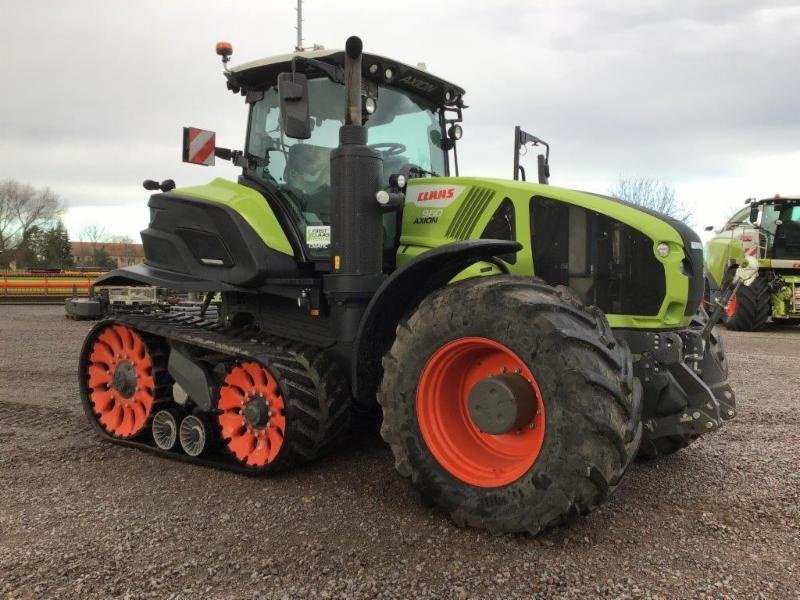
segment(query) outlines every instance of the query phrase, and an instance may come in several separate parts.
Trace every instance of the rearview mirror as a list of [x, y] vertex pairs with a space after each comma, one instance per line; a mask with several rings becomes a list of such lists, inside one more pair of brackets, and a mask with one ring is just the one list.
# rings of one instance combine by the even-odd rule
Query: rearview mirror
[[758, 221], [759, 211], [759, 206], [755, 204], [751, 205], [750, 210], [749, 219], [751, 223], [755, 223]]
[[278, 77], [278, 88], [280, 100], [281, 119], [284, 134], [290, 138], [299, 139], [309, 139], [311, 130], [309, 115], [309, 105], [307, 79], [305, 75], [297, 73], [281, 73]]
[[191, 127], [183, 127], [183, 139], [182, 158], [183, 162], [208, 166], [213, 166], [215, 163], [215, 132]]
[[537, 154], [538, 179], [539, 183], [544, 184], [549, 184], [550, 170], [549, 163], [546, 156], [542, 154]]
[[704, 227], [705, 232], [706, 231], [711, 231], [713, 230], [713, 226], [711, 225]]

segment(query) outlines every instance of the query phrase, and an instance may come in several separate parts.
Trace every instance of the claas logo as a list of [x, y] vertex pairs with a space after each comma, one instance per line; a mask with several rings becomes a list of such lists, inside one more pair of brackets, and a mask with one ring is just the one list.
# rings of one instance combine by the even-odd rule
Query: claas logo
[[417, 197], [417, 201], [420, 202], [444, 199], [453, 199], [455, 192], [455, 188], [444, 188], [446, 189], [433, 190], [420, 192]]

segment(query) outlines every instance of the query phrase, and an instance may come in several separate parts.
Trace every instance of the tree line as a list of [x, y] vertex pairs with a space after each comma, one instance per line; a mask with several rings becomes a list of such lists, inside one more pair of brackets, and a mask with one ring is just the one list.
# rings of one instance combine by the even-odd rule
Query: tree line
[[45, 268], [54, 269], [68, 269], [78, 266], [96, 267], [105, 270], [115, 268], [117, 264], [102, 245], [109, 242], [130, 244], [134, 241], [130, 237], [112, 235], [98, 225], [90, 225], [79, 232], [78, 239], [91, 244], [91, 253], [78, 264], [73, 254], [68, 232], [61, 218], [65, 208], [63, 200], [48, 187], [38, 188], [10, 179], [0, 180], [0, 269], [9, 269], [12, 265], [19, 269]]

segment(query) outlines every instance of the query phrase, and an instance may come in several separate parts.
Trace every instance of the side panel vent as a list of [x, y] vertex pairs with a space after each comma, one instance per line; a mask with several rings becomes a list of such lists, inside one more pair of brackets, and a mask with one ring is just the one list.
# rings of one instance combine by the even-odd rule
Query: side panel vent
[[467, 239], [472, 232], [482, 214], [486, 209], [494, 196], [494, 192], [490, 189], [475, 186], [469, 190], [465, 199], [453, 220], [447, 230], [445, 235], [449, 238], [459, 240]]

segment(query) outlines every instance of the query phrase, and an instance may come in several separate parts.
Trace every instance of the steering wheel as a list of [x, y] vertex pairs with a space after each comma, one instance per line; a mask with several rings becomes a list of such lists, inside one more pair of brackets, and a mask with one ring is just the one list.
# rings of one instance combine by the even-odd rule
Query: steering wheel
[[405, 152], [407, 148], [405, 144], [392, 142], [382, 142], [380, 143], [370, 144], [369, 147], [377, 150], [389, 157], [401, 155]]

